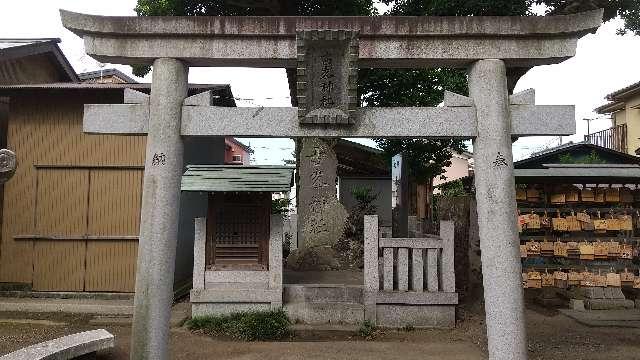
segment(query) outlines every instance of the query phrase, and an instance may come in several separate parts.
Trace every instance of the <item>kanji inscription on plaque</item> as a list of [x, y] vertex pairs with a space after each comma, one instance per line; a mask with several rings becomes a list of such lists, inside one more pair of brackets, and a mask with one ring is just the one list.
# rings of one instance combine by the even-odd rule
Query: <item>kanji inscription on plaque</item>
[[357, 32], [345, 30], [310, 30], [297, 32], [298, 69], [297, 67], [298, 115], [300, 123], [311, 124], [350, 124], [354, 123], [353, 114], [357, 105], [357, 75], [358, 43]]

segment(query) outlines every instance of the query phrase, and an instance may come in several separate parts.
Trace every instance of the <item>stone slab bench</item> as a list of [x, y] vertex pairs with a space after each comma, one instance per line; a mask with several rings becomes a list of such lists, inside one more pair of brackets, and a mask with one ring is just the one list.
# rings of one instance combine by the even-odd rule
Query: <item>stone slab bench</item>
[[1, 356], [0, 360], [59, 360], [74, 359], [103, 350], [115, 347], [115, 340], [114, 335], [103, 329], [98, 329], [69, 335], [23, 348], [14, 352]]

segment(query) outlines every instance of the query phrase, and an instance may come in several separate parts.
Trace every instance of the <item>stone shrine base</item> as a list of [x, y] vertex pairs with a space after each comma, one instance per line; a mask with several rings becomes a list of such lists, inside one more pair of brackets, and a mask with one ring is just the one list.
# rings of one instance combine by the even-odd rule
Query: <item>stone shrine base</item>
[[[361, 325], [365, 320], [363, 277], [362, 271], [284, 271], [284, 286], [282, 294], [282, 305], [293, 323], [315, 325]], [[421, 305], [379, 304], [374, 307], [377, 326], [392, 328], [402, 328], [406, 326], [417, 328], [453, 328], [455, 324], [455, 305]], [[243, 297], [245, 302], [223, 303], [215, 302], [214, 298], [219, 299], [227, 292], [234, 292], [234, 289], [219, 289], [193, 290], [191, 296], [193, 316], [216, 315], [242, 311], [268, 310], [278, 307], [276, 299], [279, 295], [272, 290], [256, 289], [252, 294], [246, 289], [247, 294]], [[260, 302], [259, 299], [271, 298], [273, 302]], [[209, 295], [216, 295], [209, 299]]]
[[[300, 284], [299, 284], [284, 284], [284, 307], [293, 322], [298, 323], [317, 325], [324, 324], [360, 324], [365, 321], [364, 291], [361, 285]], [[395, 328], [411, 327], [416, 328], [455, 328], [455, 305], [415, 305], [393, 304], [376, 304], [375, 309], [376, 326]]]
[[455, 328], [455, 305], [401, 305], [379, 304], [376, 307], [377, 326], [396, 328], [410, 327], [419, 328]]

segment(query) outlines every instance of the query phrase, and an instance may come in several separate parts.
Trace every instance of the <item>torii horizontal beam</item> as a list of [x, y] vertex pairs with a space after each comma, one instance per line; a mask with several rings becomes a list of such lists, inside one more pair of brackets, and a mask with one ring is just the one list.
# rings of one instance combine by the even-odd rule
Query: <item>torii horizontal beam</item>
[[[356, 124], [350, 127], [340, 126], [310, 126], [298, 123], [297, 108], [285, 107], [238, 108], [207, 106], [183, 106], [181, 135], [186, 136], [282, 137], [309, 137], [342, 138], [357, 137], [380, 138], [473, 138], [477, 137], [476, 118], [476, 111], [474, 107], [361, 108], [356, 111]], [[575, 110], [573, 105], [511, 105], [512, 123], [512, 137], [569, 135], [575, 133]], [[102, 134], [123, 134], [131, 135], [147, 133], [149, 118], [148, 107], [143, 105], [125, 104], [85, 104], [84, 121], [84, 132]], [[413, 124], [410, 127], [403, 124]]]
[[[185, 99], [182, 109], [181, 136], [283, 137], [336, 137], [340, 138], [357, 137], [382, 138], [475, 138], [478, 133], [475, 108], [471, 98], [449, 92], [445, 92], [444, 107], [358, 108], [355, 114], [355, 124], [351, 126], [300, 124], [296, 107], [223, 107], [211, 106], [211, 92], [205, 92]], [[570, 135], [575, 133], [575, 107], [571, 105], [535, 105], [535, 92], [530, 89], [510, 96], [511, 132], [513, 137]], [[86, 104], [84, 112], [84, 132], [98, 134], [147, 134], [149, 118], [148, 95], [127, 89], [125, 93], [124, 104]]]
[[502, 59], [508, 67], [530, 67], [561, 62], [574, 55], [578, 38], [597, 29], [602, 20], [602, 9], [577, 14], [556, 16], [496, 17], [479, 16], [469, 17], [398, 17], [390, 16], [368, 17], [148, 17], [113, 17], [82, 14], [61, 10], [62, 23], [68, 29], [84, 39], [86, 52], [98, 61], [125, 64], [150, 64], [156, 58], [177, 58], [191, 66], [288, 67], [295, 67], [298, 54], [296, 50], [296, 30], [338, 29], [359, 31], [359, 68], [422, 68], [434, 66], [465, 67], [479, 59]]

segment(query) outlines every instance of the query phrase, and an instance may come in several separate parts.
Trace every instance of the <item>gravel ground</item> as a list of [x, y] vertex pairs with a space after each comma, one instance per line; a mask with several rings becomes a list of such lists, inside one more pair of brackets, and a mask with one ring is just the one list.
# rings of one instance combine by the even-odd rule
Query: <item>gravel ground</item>
[[[474, 307], [461, 309], [460, 316], [465, 321], [460, 321], [455, 330], [395, 331], [379, 331], [374, 340], [366, 341], [354, 336], [322, 336], [311, 341], [307, 338], [295, 338], [285, 342], [264, 342], [248, 343], [232, 342], [191, 333], [183, 328], [173, 328], [171, 334], [171, 345], [172, 359], [258, 359], [262, 360], [279, 359], [417, 359], [468, 360], [486, 358], [486, 338], [484, 332], [484, 318], [479, 304]], [[580, 324], [555, 311], [529, 304], [527, 310], [527, 325], [529, 341], [529, 360], [543, 359], [584, 360], [598, 359], [623, 360], [640, 359], [640, 329], [616, 328], [591, 328]], [[0, 313], [0, 355], [25, 346], [64, 335], [97, 328], [88, 324], [89, 315], [48, 314]], [[117, 336], [117, 348], [109, 354], [100, 354], [99, 359], [128, 359], [130, 330], [128, 326], [102, 326]], [[37, 319], [39, 323], [31, 324], [24, 319]]]

